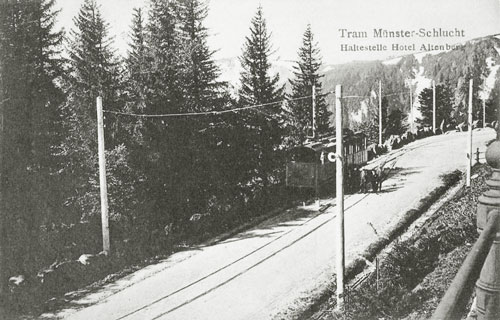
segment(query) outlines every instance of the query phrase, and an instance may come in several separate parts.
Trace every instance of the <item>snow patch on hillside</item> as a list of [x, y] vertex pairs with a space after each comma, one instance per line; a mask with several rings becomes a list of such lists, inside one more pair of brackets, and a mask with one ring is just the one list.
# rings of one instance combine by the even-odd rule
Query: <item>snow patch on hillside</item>
[[365, 119], [367, 118], [368, 114], [368, 106], [366, 101], [361, 101], [360, 103], [360, 107], [356, 112], [352, 112], [350, 116], [350, 117], [353, 122], [360, 123]]
[[425, 56], [430, 55], [436, 55], [440, 53], [444, 52], [446, 51], [440, 50], [437, 50], [433, 51], [427, 51], [421, 52], [414, 54], [415, 57], [419, 63], [420, 64], [422, 64], [422, 61]]
[[334, 65], [328, 65], [324, 67], [319, 71], [323, 74], [330, 71], [334, 69]]
[[[488, 99], [494, 86], [496, 78], [497, 73], [500, 67], [500, 65], [497, 65], [492, 57], [488, 57], [485, 62], [489, 71], [490, 71], [488, 75], [484, 80], [483, 85], [480, 90], [479, 94], [480, 98], [484, 100]], [[500, 55], [500, 53], [499, 48], [495, 47], [495, 48]]]
[[409, 113], [408, 119], [410, 123], [422, 117], [420, 110], [419, 112], [420, 107], [420, 103], [418, 97], [423, 90], [423, 89], [428, 88], [432, 86], [432, 79], [427, 78], [424, 76], [425, 70], [423, 66], [420, 66], [417, 72], [415, 72], [415, 79], [412, 79], [411, 84], [414, 89], [413, 94], [413, 100], [412, 107]]

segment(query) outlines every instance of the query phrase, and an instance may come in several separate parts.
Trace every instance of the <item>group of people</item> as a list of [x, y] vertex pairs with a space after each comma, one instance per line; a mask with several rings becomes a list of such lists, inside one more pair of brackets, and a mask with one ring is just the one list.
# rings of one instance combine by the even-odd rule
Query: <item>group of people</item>
[[383, 179], [383, 170], [381, 166], [371, 169], [360, 169], [360, 190], [363, 194], [369, 191], [369, 184], [374, 192], [382, 191], [381, 190]]

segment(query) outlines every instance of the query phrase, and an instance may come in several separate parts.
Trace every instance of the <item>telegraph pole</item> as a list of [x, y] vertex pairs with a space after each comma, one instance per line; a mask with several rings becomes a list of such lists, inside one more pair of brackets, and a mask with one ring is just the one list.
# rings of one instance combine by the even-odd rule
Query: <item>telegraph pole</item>
[[413, 110], [412, 90], [411, 78], [409, 82], [409, 91], [410, 105], [411, 123], [411, 132], [413, 133], [415, 129], [415, 120]]
[[379, 80], [379, 145], [382, 145], [382, 89], [381, 80]]
[[343, 145], [342, 111], [341, 101], [342, 97], [342, 89], [341, 85], [337, 85], [335, 90], [336, 94], [336, 200], [337, 228], [336, 232], [337, 236], [336, 271], [336, 279], [337, 286], [336, 290], [337, 308], [339, 310], [343, 310], [344, 306], [344, 270], [345, 266], [344, 231], [344, 205], [343, 174], [343, 164], [344, 160]]
[[486, 98], [484, 98], [483, 101], [483, 119], [482, 123], [483, 123], [482, 127], [485, 128], [486, 126], [486, 117], [485, 112], [486, 108], [485, 104]]
[[472, 113], [473, 81], [473, 79], [470, 79], [469, 88], [469, 95], [468, 118], [468, 128], [467, 151], [467, 178], [466, 183], [467, 187], [469, 187], [471, 183], [471, 178], [472, 156], [472, 121], [473, 123]]
[[106, 172], [105, 147], [104, 140], [104, 127], [103, 120], [102, 97], [98, 96], [97, 99], [97, 111], [98, 133], [98, 145], [100, 189], [101, 207], [102, 234], [103, 242], [103, 250], [107, 256], [110, 252], [109, 220], [107, 191]]
[[315, 86], [313, 83], [312, 88], [312, 134], [313, 138], [316, 138], [316, 113], [315, 90]]
[[[5, 252], [6, 243], [5, 228], [5, 213], [3, 181], [4, 180], [3, 173], [4, 165], [3, 156], [4, 134], [4, 104], [6, 100], [4, 98], [2, 87], [0, 86], [0, 300], [2, 299], [3, 295], [7, 293], [8, 288], [7, 284], [6, 261], [7, 258]], [[0, 76], [0, 84], [1, 86], [1, 80]]]
[[436, 132], [436, 93], [435, 82], [433, 79], [432, 83], [433, 91], [433, 125], [432, 127], [434, 135]]

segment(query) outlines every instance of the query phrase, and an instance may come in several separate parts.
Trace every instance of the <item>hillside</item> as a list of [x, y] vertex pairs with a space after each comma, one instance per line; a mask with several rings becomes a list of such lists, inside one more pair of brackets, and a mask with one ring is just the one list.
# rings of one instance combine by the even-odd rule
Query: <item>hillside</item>
[[[344, 100], [345, 112], [344, 116], [348, 121], [349, 127], [354, 128], [362, 122], [373, 120], [376, 115], [378, 106], [378, 80], [382, 81], [382, 94], [388, 100], [384, 102], [389, 112], [399, 108], [407, 118], [406, 122], [420, 117], [418, 96], [424, 88], [430, 88], [433, 79], [438, 84], [446, 84], [452, 89], [454, 109], [450, 122], [459, 123], [465, 121], [469, 81], [472, 76], [474, 80], [474, 108], [475, 118], [482, 117], [482, 101], [486, 100], [487, 120], [491, 121], [495, 116], [494, 108], [499, 102], [499, 75], [498, 70], [500, 66], [500, 40], [498, 36], [490, 36], [481, 39], [470, 41], [450, 51], [433, 51], [407, 55], [393, 58], [383, 61], [358, 61], [337, 65], [326, 65], [322, 68], [323, 78], [323, 92], [334, 91], [337, 84], [343, 84], [343, 96], [356, 96]], [[221, 79], [231, 84], [233, 88], [237, 88], [239, 77], [240, 66], [237, 58], [218, 60], [221, 71]], [[279, 73], [283, 84], [288, 84], [287, 80], [293, 75], [292, 70], [293, 62], [276, 60], [273, 64], [272, 73]], [[326, 99], [333, 112], [335, 95], [329, 95]], [[410, 107], [410, 84], [413, 101], [413, 108]]]
[[[452, 116], [457, 123], [465, 121], [469, 80], [471, 76], [474, 80], [474, 112], [478, 117], [482, 111], [482, 99], [486, 100], [487, 108], [498, 104], [498, 89], [491, 90], [498, 87], [499, 77], [497, 73], [500, 61], [499, 49], [500, 41], [497, 37], [492, 36], [478, 40], [467, 42], [462, 46], [451, 51], [443, 52], [430, 52], [407, 55], [402, 57], [385, 61], [361, 62], [356, 62], [335, 66], [325, 73], [324, 82], [325, 90], [333, 90], [336, 84], [342, 84], [344, 95], [367, 96], [372, 98], [346, 99], [346, 112], [351, 126], [358, 122], [371, 117], [376, 111], [377, 106], [378, 80], [382, 80], [382, 95], [395, 94], [388, 97], [388, 110], [400, 109], [406, 114], [410, 113], [409, 83], [411, 83], [413, 98], [413, 116], [419, 117], [419, 106], [418, 97], [423, 88], [430, 88], [432, 79], [439, 83], [446, 83], [453, 90], [455, 110]], [[329, 104], [333, 105], [334, 96], [329, 96]], [[490, 112], [490, 116], [495, 112]]]

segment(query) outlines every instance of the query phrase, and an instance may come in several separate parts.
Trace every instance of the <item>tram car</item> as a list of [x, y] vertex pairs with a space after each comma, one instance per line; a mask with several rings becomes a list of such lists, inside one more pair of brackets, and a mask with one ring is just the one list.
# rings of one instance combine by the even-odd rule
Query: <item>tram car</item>
[[[336, 138], [333, 134], [315, 139], [307, 140], [301, 145], [291, 149], [289, 153], [286, 165], [286, 185], [290, 187], [301, 187], [318, 189], [320, 184], [323, 184], [335, 181], [336, 173], [336, 163], [331, 161], [332, 157], [328, 157], [328, 153], [336, 153]], [[354, 132], [347, 130], [343, 137], [344, 173], [346, 184], [350, 183], [354, 186], [359, 179], [359, 173], [358, 169], [366, 164], [368, 160], [367, 139], [366, 135], [361, 132]]]

